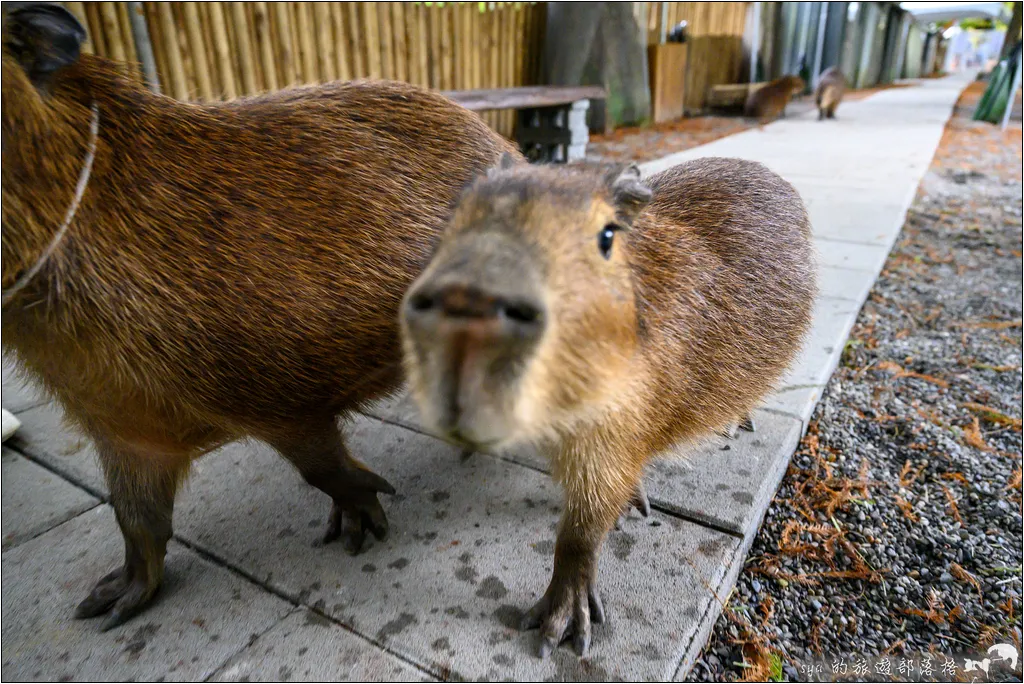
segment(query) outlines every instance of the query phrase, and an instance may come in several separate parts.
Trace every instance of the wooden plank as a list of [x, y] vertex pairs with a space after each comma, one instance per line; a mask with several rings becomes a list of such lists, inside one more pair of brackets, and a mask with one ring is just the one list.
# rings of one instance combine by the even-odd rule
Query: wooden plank
[[648, 46], [650, 87], [652, 102], [652, 120], [657, 123], [678, 119], [683, 116], [687, 50], [688, 44], [667, 43]]
[[470, 110], [482, 111], [563, 105], [585, 99], [604, 99], [606, 95], [604, 88], [599, 86], [529, 86], [521, 87], [474, 90], [442, 91], [442, 94]]
[[330, 10], [335, 46], [336, 78], [343, 81], [347, 81], [353, 79], [353, 74], [348, 47], [347, 30], [345, 23], [345, 10], [341, 2], [330, 2]]
[[378, 3], [369, 2], [362, 4], [363, 14], [363, 34], [365, 38], [365, 54], [367, 59], [366, 68], [367, 76], [372, 79], [378, 79], [382, 77], [381, 55], [379, 34]]

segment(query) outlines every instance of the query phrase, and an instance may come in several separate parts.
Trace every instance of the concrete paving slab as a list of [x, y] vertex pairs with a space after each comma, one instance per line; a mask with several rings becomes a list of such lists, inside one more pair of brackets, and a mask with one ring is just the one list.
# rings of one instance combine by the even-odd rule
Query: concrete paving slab
[[862, 271], [854, 271], [846, 268], [829, 266], [819, 266], [818, 279], [819, 296], [825, 298], [846, 300], [860, 305], [866, 300], [874, 281], [875, 275]]
[[860, 279], [872, 283], [884, 264], [889, 252], [888, 246], [866, 244], [825, 238], [815, 237], [814, 242], [817, 253], [819, 267], [838, 267], [852, 270], [861, 271]]
[[772, 395], [766, 403], [766, 408], [783, 412], [801, 419], [805, 425], [823, 388], [838, 364], [846, 340], [859, 312], [860, 304], [846, 300], [819, 298], [815, 306], [812, 329], [801, 355], [780, 385], [780, 391]]
[[28, 460], [5, 445], [2, 449], [2, 549], [7, 549], [39, 535], [53, 527], [99, 504], [99, 500], [71, 484], [52, 472]]
[[107, 489], [95, 450], [90, 440], [64, 422], [62, 409], [55, 401], [29, 409], [18, 415], [22, 423], [20, 430], [5, 444], [38, 461], [95, 496], [106, 497]]
[[213, 676], [209, 681], [238, 682], [288, 681], [326, 682], [331, 681], [436, 681], [425, 673], [377, 647], [319, 614], [305, 609], [297, 609], [234, 657]]
[[902, 218], [906, 207], [900, 203], [884, 204], [872, 202], [842, 188], [818, 189], [815, 194], [803, 197], [815, 237], [891, 247], [902, 226]]
[[375, 542], [357, 558], [348, 557], [338, 545], [314, 548], [329, 507], [325, 497], [304, 484], [290, 467], [261, 445], [232, 445], [202, 461], [178, 507], [177, 530], [183, 538], [283, 593], [338, 619], [341, 623], [438, 676], [516, 680], [669, 679], [695, 645], [692, 638], [738, 544], [735, 537], [657, 513], [647, 521], [633, 515], [621, 531], [611, 533], [602, 557], [599, 577], [610, 621], [595, 628], [591, 658], [581, 661], [565, 647], [544, 662], [533, 656], [537, 633], [522, 633], [514, 627], [523, 610], [540, 597], [550, 576], [556, 524], [561, 507], [560, 489], [542, 473], [482, 454], [461, 464], [457, 450], [429, 437], [360, 416], [349, 428], [349, 448], [395, 485], [399, 495], [384, 498], [393, 531], [385, 542]]
[[40, 387], [35, 383], [29, 380], [20, 373], [15, 362], [4, 354], [2, 362], [2, 385], [2, 406], [13, 414], [17, 414], [28, 409], [48, 401]]
[[118, 629], [100, 633], [98, 620], [81, 621], [72, 619], [75, 604], [87, 595], [95, 581], [122, 561], [122, 541], [111, 509], [104, 504], [4, 553], [2, 568], [2, 677], [8, 681], [93, 681], [166, 680], [199, 681], [212, 674], [233, 655], [284, 617], [293, 606], [177, 544], [170, 544], [164, 591], [146, 613]]
[[687, 518], [740, 536], [754, 533], [764, 511], [777, 489], [802, 432], [800, 421], [794, 418], [756, 410], [754, 417], [758, 431], [751, 433], [741, 430], [734, 439], [717, 439], [705, 446], [695, 449], [676, 448], [660, 457], [648, 470], [644, 481], [652, 504]]

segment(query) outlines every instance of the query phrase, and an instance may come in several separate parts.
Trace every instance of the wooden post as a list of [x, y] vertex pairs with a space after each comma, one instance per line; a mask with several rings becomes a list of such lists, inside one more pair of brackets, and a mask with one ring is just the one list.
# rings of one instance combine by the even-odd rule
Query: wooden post
[[128, 2], [127, 6], [136, 53], [142, 69], [142, 74], [145, 82], [155, 93], [160, 93], [160, 86], [156, 60], [142, 2]]

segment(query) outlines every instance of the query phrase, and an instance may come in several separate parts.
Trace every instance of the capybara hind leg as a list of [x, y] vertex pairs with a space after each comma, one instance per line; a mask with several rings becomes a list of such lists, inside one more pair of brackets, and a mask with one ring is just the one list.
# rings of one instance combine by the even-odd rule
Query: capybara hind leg
[[339, 540], [350, 554], [357, 554], [362, 547], [368, 530], [381, 541], [388, 532], [387, 518], [377, 497], [378, 493], [394, 494], [395, 490], [385, 479], [374, 473], [350, 455], [335, 422], [331, 421], [320, 424], [303, 426], [285, 437], [281, 436], [268, 440], [288, 460], [299, 470], [305, 481], [330, 496], [333, 503], [328, 526], [321, 543]]
[[749, 432], [756, 432], [756, 426], [752, 413], [748, 412], [738, 420], [731, 423], [718, 434], [729, 439], [734, 439], [737, 435], [740, 429]]
[[135, 453], [128, 449], [97, 441], [97, 447], [110, 491], [110, 500], [124, 538], [125, 550], [124, 565], [101, 579], [87, 598], [78, 605], [75, 615], [79, 618], [89, 618], [107, 614], [101, 629], [106, 630], [121, 624], [145, 608], [160, 587], [163, 579], [166, 546], [172, 534], [172, 521], [175, 493], [188, 468], [190, 460], [186, 455], [176, 455], [171, 458]]

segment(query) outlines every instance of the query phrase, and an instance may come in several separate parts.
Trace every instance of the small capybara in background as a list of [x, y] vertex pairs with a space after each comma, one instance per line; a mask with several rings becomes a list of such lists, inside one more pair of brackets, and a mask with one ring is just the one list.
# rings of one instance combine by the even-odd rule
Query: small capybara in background
[[388, 524], [376, 493], [394, 490], [347, 453], [336, 417], [396, 389], [402, 378], [397, 312], [406, 288], [425, 266], [463, 186], [513, 148], [472, 113], [436, 94], [401, 83], [367, 82], [306, 87], [224, 104], [186, 104], [149, 92], [118, 63], [78, 53], [86, 32], [68, 11], [55, 4], [5, 3], [3, 22], [2, 221], [3, 345], [59, 402], [96, 445], [125, 543], [125, 565], [102, 579], [76, 610], [80, 618], [108, 613], [104, 628], [119, 624], [148, 604], [161, 582], [176, 490], [196, 458], [232, 440], [250, 436], [271, 444], [334, 503], [325, 539], [340, 538], [348, 551], [357, 552], [368, 530], [382, 537]]
[[846, 80], [841, 70], [834, 65], [822, 73], [815, 92], [815, 100], [819, 113], [818, 120], [826, 118], [834, 119], [836, 110], [841, 101], [846, 89]]
[[793, 96], [804, 89], [805, 83], [799, 76], [789, 75], [770, 82], [756, 90], [752, 90], [748, 96], [744, 108], [744, 116], [755, 118], [762, 124], [768, 123], [784, 115], [785, 107]]
[[572, 632], [577, 653], [587, 653], [592, 623], [605, 617], [596, 585], [599, 550], [609, 529], [637, 491], [645, 465], [667, 447], [724, 431], [750, 412], [781, 377], [796, 355], [809, 328], [817, 282], [808, 217], [799, 195], [790, 184], [757, 162], [712, 157], [682, 164], [642, 182], [636, 166], [610, 168], [526, 166], [508, 159], [466, 191], [431, 263], [411, 287], [402, 308], [402, 331], [409, 384], [425, 425], [452, 440], [479, 448], [501, 449], [517, 442], [535, 442], [550, 453], [553, 476], [565, 487], [566, 501], [556, 544], [553, 575], [546, 592], [524, 619], [524, 628], [540, 626], [542, 658]]

